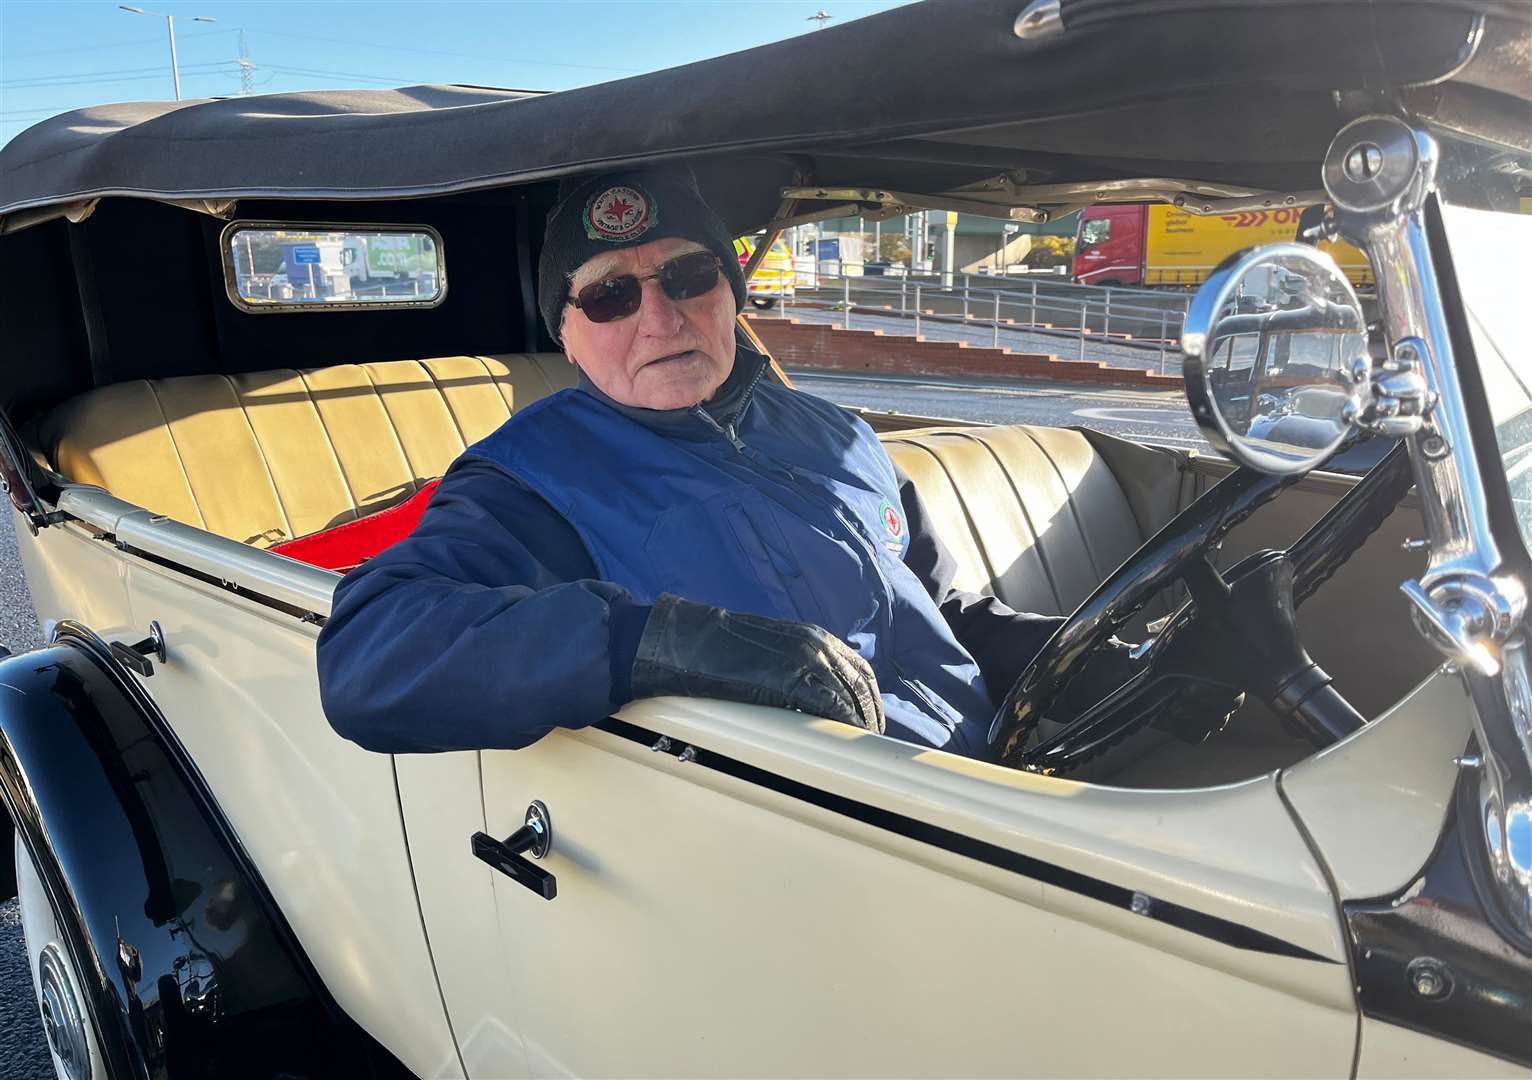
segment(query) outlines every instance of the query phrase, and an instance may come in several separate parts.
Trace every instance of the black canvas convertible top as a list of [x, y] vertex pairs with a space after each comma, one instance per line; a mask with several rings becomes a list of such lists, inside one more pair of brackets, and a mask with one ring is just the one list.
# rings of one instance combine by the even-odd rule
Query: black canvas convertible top
[[[449, 85], [99, 106], [44, 120], [0, 150], [0, 322], [9, 349], [0, 371], [0, 405], [17, 425], [84, 390], [126, 381], [422, 357], [556, 349], [537, 316], [534, 275], [555, 178], [621, 164], [687, 162], [707, 198], [737, 235], [770, 223], [855, 215], [888, 219], [924, 207], [1036, 219], [1102, 200], [1196, 199], [1212, 212], [1318, 201], [1322, 155], [1336, 130], [1356, 114], [1401, 110], [1503, 143], [1524, 144], [1532, 137], [1532, 3], [1521, 0], [1056, 0], [946, 0], [918, 4], [738, 54], [560, 94]], [[430, 226], [441, 236], [452, 285], [436, 308], [244, 314], [227, 299], [221, 236], [228, 219], [321, 223], [388, 222]]]
[[631, 163], [689, 159], [725, 220], [742, 232], [772, 217], [784, 182], [877, 185], [911, 191], [948, 190], [1007, 169], [1041, 183], [1168, 175], [1263, 191], [1309, 187], [1347, 95], [1375, 108], [1380, 99], [1501, 137], [1526, 139], [1532, 3], [1493, 0], [1058, 0], [1062, 29], [1025, 41], [1013, 29], [1028, 0], [933, 0], [745, 52], [555, 95], [457, 86], [281, 94], [217, 100], [104, 105], [53, 117], [20, 134], [0, 152], [0, 210], [7, 231], [50, 216], [41, 209], [109, 195], [181, 200], [361, 198], [390, 199], [465, 191]]

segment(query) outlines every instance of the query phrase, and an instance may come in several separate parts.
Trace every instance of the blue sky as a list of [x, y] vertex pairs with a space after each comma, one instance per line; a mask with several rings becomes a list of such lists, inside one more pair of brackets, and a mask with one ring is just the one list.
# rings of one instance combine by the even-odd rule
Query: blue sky
[[[244, 30], [256, 93], [453, 82], [556, 91], [680, 64], [814, 31], [810, 16], [825, 9], [834, 25], [901, 5], [902, 0], [508, 0], [413, 2], [271, 0], [256, 2], [140, 3], [133, 6], [174, 17], [183, 98], [238, 94], [240, 90], [239, 41]], [[0, 144], [52, 113], [104, 102], [172, 98], [165, 19], [119, 11], [117, 4], [98, 0], [0, 0]], [[212, 17], [215, 23], [193, 22], [193, 16]]]

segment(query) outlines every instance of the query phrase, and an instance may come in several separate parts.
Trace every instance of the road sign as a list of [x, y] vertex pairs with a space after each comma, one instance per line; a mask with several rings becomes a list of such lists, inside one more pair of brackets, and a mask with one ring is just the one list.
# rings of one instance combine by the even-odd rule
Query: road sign
[[293, 248], [293, 260], [296, 265], [316, 265], [321, 263], [321, 254], [319, 248], [314, 245], [301, 245]]

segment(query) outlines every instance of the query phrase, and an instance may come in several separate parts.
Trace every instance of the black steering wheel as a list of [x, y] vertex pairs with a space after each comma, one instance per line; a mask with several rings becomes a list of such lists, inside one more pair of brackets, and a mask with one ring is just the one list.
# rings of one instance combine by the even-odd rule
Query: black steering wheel
[[[1242, 691], [1255, 694], [1285, 721], [1321, 747], [1360, 727], [1365, 721], [1333, 687], [1328, 675], [1309, 657], [1298, 638], [1295, 609], [1352, 556], [1393, 511], [1411, 485], [1409, 461], [1400, 443], [1288, 550], [1255, 553], [1223, 573], [1210, 558], [1225, 534], [1301, 477], [1275, 477], [1243, 467], [1222, 480], [1160, 530], [1095, 590], [1054, 633], [1012, 688], [996, 714], [988, 735], [992, 753], [1002, 763], [1038, 772], [1064, 773], [1090, 759], [1157, 717], [1174, 716], [1212, 698], [1229, 700]], [[1191, 596], [1155, 634], [1130, 652], [1135, 671], [1106, 697], [1062, 720], [1049, 715], [1063, 693], [1119, 630], [1161, 589], [1180, 580]], [[1203, 737], [1217, 729], [1219, 717], [1200, 732]]]

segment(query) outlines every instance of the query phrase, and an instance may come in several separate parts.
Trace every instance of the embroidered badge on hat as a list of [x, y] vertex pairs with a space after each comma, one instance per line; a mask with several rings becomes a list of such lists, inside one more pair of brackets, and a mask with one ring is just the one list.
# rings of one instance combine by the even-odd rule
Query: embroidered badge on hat
[[879, 503], [878, 512], [888, 536], [884, 541], [885, 547], [894, 552], [902, 552], [906, 541], [905, 527], [899, 511], [887, 498]]
[[586, 206], [584, 220], [588, 238], [616, 242], [628, 241], [649, 231], [657, 222], [657, 209], [651, 196], [635, 186], [617, 185], [603, 190], [591, 197]]

